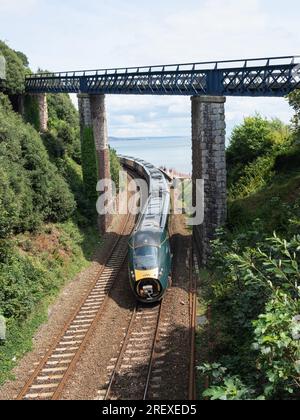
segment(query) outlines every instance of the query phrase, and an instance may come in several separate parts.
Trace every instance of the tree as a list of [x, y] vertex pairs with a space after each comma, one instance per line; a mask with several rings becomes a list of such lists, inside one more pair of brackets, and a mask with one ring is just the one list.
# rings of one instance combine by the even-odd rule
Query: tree
[[257, 114], [253, 117], [249, 117], [245, 118], [243, 124], [240, 125], [234, 128], [231, 138], [230, 144], [227, 150], [227, 156], [229, 164], [240, 163], [247, 164], [253, 161], [260, 156], [266, 153], [271, 148], [273, 143], [272, 136], [272, 129], [269, 121]]
[[242, 124], [234, 128], [231, 138], [230, 144], [227, 150], [228, 175], [229, 185], [236, 183], [241, 177], [245, 176], [246, 168], [262, 157], [275, 157], [278, 152], [281, 152], [291, 145], [291, 133], [289, 127], [283, 123], [278, 119], [269, 120], [257, 114], [255, 116], [246, 118]]
[[11, 49], [2, 41], [0, 41], [0, 54], [2, 53], [6, 61], [6, 76], [5, 87], [6, 91], [10, 94], [19, 94], [24, 92], [25, 88], [25, 77], [29, 70], [24, 64], [26, 60], [24, 55], [20, 56], [20, 54], [15, 52]]

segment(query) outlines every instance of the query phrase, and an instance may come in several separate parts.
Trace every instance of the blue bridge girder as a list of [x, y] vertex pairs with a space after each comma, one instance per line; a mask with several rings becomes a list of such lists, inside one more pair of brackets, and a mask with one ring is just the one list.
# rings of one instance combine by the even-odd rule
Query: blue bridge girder
[[196, 63], [141, 67], [135, 67], [87, 71], [78, 71], [51, 73], [45, 72], [31, 75], [26, 78], [26, 92], [31, 93], [64, 93], [109, 94], [162, 95], [182, 95], [193, 96], [197, 95], [224, 96], [283, 97], [300, 87], [300, 56], [287, 56], [267, 58]]

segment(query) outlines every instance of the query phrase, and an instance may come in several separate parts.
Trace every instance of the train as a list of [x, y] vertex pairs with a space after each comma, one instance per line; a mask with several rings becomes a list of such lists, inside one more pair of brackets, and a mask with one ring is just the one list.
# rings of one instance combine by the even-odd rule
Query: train
[[119, 156], [120, 162], [123, 167], [128, 168], [136, 173], [147, 182], [149, 195], [141, 211], [135, 228], [129, 240], [128, 267], [130, 285], [137, 300], [144, 303], [152, 303], [159, 302], [164, 296], [171, 282], [172, 258], [168, 226], [170, 209], [170, 189], [168, 181], [163, 173], [153, 165], [143, 160], [127, 156]]

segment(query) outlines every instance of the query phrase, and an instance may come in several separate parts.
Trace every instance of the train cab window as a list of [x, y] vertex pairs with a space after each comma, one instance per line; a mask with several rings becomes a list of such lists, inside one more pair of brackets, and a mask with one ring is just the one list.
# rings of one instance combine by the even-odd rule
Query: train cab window
[[150, 246], [146, 246], [144, 247], [136, 248], [134, 252], [134, 261], [135, 269], [140, 270], [147, 270], [157, 268], [158, 264], [158, 248]]

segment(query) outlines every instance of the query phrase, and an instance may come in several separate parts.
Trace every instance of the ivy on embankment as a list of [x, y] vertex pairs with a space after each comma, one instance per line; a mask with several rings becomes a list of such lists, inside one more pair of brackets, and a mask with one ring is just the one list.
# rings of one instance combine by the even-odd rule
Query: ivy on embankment
[[96, 187], [98, 180], [97, 171], [97, 167], [96, 152], [94, 138], [93, 133], [93, 129], [89, 127], [84, 127], [82, 135], [81, 149], [83, 178], [86, 194], [91, 203], [96, 203], [97, 197]]
[[40, 124], [39, 109], [37, 97], [30, 95], [24, 95], [24, 120], [29, 123], [38, 131], [40, 130]]
[[[96, 187], [98, 180], [98, 173], [96, 153], [94, 138], [93, 133], [93, 128], [85, 127], [83, 131], [81, 147], [82, 153], [82, 165], [83, 177], [86, 193], [91, 203], [96, 203], [98, 195], [96, 191]], [[120, 163], [115, 150], [110, 148], [110, 165], [111, 177], [115, 184], [118, 190], [119, 184], [119, 173], [121, 168]]]

